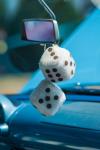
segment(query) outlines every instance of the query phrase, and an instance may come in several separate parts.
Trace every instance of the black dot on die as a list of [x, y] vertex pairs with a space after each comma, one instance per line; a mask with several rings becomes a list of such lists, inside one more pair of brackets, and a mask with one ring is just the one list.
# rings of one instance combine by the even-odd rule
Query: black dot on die
[[47, 104], [47, 108], [50, 109], [52, 108], [52, 105], [51, 104]]
[[43, 99], [39, 99], [39, 103], [42, 104], [43, 103]]
[[57, 72], [57, 69], [55, 68], [51, 69], [54, 71], [52, 72]]
[[56, 54], [53, 52], [52, 51], [51, 56], [54, 56]]
[[68, 64], [68, 61], [65, 61], [65, 66], [69, 65]]
[[50, 73], [50, 70], [48, 69], [45, 70], [46, 73]]
[[56, 94], [54, 97], [54, 100], [58, 100], [59, 98], [58, 94], [57, 96]]
[[73, 62], [72, 64], [72, 60], [70, 63], [70, 66], [72, 66]]
[[48, 77], [50, 78], [54, 77], [50, 74], [48, 74]]
[[52, 78], [51, 82], [55, 82], [54, 78], [53, 80]]
[[62, 81], [63, 81], [63, 78], [60, 78], [57, 80]]
[[58, 59], [58, 56], [54, 56], [54, 59]]
[[46, 96], [45, 99], [46, 101], [50, 101], [50, 96]]
[[74, 73], [72, 69], [71, 73], [73, 76]]
[[51, 52], [52, 50], [52, 48], [49, 48], [48, 51]]
[[62, 75], [59, 73], [57, 73], [56, 76], [59, 77]]
[[46, 88], [45, 90], [48, 94], [50, 92], [50, 88]]

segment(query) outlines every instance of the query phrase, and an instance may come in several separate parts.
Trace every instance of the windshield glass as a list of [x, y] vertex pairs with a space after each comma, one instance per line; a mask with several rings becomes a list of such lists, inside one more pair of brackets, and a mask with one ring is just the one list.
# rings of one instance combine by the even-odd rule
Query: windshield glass
[[[36, 18], [45, 18], [50, 19], [49, 15], [47, 13], [39, 3], [37, 0], [1, 0], [0, 3], [0, 93], [16, 93], [20, 91], [23, 87], [31, 78], [33, 73], [35, 73], [38, 69], [38, 63], [42, 54], [44, 49], [42, 45], [36, 44], [35, 45], [31, 42], [22, 41], [21, 38], [21, 27], [22, 21], [23, 19]], [[60, 45], [67, 48], [67, 46], [70, 50], [69, 43], [66, 42], [76, 30], [81, 23], [90, 15], [94, 12], [95, 7], [91, 1], [89, 0], [56, 0], [48, 1], [50, 0], [45, 0], [55, 14], [59, 25], [60, 35]], [[83, 66], [88, 65], [84, 62], [83, 64], [79, 58], [77, 62], [76, 52], [77, 53], [83, 54], [83, 53], [80, 49], [80, 53], [74, 45], [76, 44], [73, 44], [75, 48], [72, 47], [72, 51], [73, 54], [76, 58], [76, 63], [80, 65], [79, 66], [83, 67], [83, 69], [80, 74], [79, 83], [83, 77], [85, 85], [87, 82], [87, 78], [86, 80], [84, 77], [84, 72], [82, 75], [82, 71], [90, 71], [89, 75], [90, 77], [91, 70], [91, 66], [95, 64], [95, 60], [93, 60], [93, 64], [89, 64], [88, 68]], [[89, 89], [100, 89], [100, 85], [90, 85], [93, 81], [91, 77], [90, 78], [91, 80], [89, 85], [85, 86]], [[72, 84], [70, 85], [73, 86], [76, 80], [72, 80]], [[92, 54], [88, 54], [87, 53], [89, 60]], [[77, 72], [76, 76], [80, 73], [78, 72]], [[84, 40], [83, 43], [80, 43], [84, 45]], [[79, 46], [80, 48], [80, 44], [79, 42]], [[95, 77], [96, 79], [96, 75], [94, 75]]]

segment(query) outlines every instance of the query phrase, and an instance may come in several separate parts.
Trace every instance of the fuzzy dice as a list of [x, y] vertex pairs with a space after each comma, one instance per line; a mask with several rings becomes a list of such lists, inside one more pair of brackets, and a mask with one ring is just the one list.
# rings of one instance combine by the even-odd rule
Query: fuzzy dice
[[46, 49], [41, 58], [39, 64], [39, 66], [43, 73], [46, 79], [52, 82], [57, 82], [71, 79], [74, 76], [75, 72], [76, 65], [74, 60], [70, 53], [67, 49], [62, 48], [57, 45], [53, 45], [53, 46]]
[[43, 80], [39, 85], [32, 93], [30, 98], [32, 103], [43, 115], [48, 116], [54, 115], [59, 109], [65, 101], [66, 99], [65, 95], [61, 89], [56, 85], [55, 84], [50, 82], [46, 80]]

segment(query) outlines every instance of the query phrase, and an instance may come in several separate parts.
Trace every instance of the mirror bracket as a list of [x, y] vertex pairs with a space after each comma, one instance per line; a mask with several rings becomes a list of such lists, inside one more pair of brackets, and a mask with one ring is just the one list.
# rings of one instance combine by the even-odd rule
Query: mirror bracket
[[[56, 17], [54, 13], [44, 0], [38, 0], [41, 5], [41, 7], [42, 5], [45, 10], [50, 16], [53, 20], [56, 20]], [[46, 49], [46, 44], [41, 44], [39, 45], [44, 46], [44, 52]]]
[[41, 5], [42, 7], [43, 5], [43, 7], [48, 14], [49, 14], [52, 19], [56, 20], [56, 17], [54, 13], [46, 3], [44, 0], [38, 0]]

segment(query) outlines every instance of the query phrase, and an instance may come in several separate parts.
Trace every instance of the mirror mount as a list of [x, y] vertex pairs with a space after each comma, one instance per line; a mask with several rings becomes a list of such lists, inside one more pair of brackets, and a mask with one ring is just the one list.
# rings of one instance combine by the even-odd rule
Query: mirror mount
[[38, 0], [41, 5], [41, 7], [42, 5], [45, 10], [50, 16], [53, 20], [56, 20], [56, 16], [55, 15], [48, 5], [46, 3], [44, 0]]
[[[44, 0], [38, 0], [41, 5], [50, 16], [53, 20], [56, 20], [56, 17], [54, 13], [51, 9], [46, 3]], [[44, 52], [46, 48], [46, 44], [41, 44], [39, 45], [44, 46]]]

